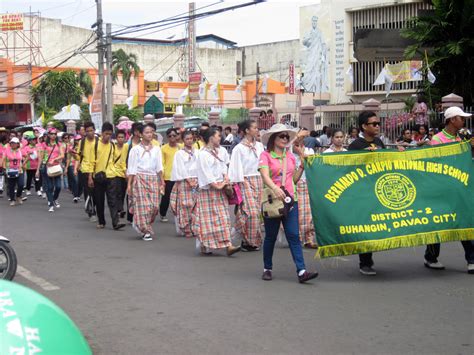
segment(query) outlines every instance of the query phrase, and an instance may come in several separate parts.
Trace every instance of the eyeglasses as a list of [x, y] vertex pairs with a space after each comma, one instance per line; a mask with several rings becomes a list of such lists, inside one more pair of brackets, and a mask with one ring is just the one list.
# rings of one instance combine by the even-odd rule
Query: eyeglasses
[[366, 124], [368, 125], [372, 125], [374, 127], [380, 126], [381, 124], [381, 122], [379, 121], [377, 122], [371, 122]]
[[289, 140], [290, 138], [291, 137], [287, 134], [281, 134], [277, 136], [279, 137], [278, 138], [282, 139], [286, 139]]

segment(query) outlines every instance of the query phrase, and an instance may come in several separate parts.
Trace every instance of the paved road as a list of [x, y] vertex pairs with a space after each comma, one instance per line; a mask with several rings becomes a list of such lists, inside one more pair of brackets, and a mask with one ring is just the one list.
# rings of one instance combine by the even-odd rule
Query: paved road
[[88, 222], [80, 206], [64, 200], [69, 196], [63, 193], [61, 210], [49, 215], [43, 200], [33, 197], [22, 206], [9, 207], [5, 199], [0, 200], [0, 232], [11, 238], [18, 255], [20, 265], [60, 289], [48, 291], [20, 275], [15, 280], [37, 290], [61, 306], [75, 321], [86, 336], [96, 354], [453, 354], [472, 354], [474, 349], [473, 328], [473, 293], [474, 277], [467, 274], [461, 243], [445, 244], [442, 249], [442, 259], [448, 269], [440, 272], [428, 270], [422, 265], [423, 247], [375, 254], [378, 275], [370, 279], [358, 273], [356, 257], [314, 260], [311, 252], [305, 251], [307, 268], [320, 270], [320, 276], [313, 284], [298, 285], [288, 249], [277, 249], [275, 256], [274, 282], [265, 282], [259, 279], [262, 270], [261, 253], [240, 253], [230, 259], [224, 256], [200, 257], [194, 254], [194, 241], [176, 237], [173, 223], [157, 223], [158, 238], [151, 242], [139, 241], [131, 228], [121, 232], [108, 229], [97, 231], [94, 224]]

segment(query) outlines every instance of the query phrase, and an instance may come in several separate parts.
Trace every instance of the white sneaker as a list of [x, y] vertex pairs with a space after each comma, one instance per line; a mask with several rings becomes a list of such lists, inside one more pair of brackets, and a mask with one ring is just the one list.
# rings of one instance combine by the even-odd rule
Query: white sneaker
[[21, 205], [23, 204], [22, 200], [23, 202], [24, 198], [23, 199], [21, 198], [17, 198], [16, 200], [17, 204]]
[[147, 241], [152, 241], [153, 239], [151, 235], [152, 234], [147, 233], [143, 235], [142, 240]]
[[22, 201], [26, 201], [28, 198], [25, 196], [24, 195], [21, 199]]
[[161, 223], [162, 222], [168, 222], [168, 220], [166, 216], [160, 216]]
[[39, 191], [36, 192], [37, 196], [41, 197], [42, 195], [41, 191], [37, 190]]
[[31, 194], [32, 193], [28, 190], [27, 192], [26, 190], [26, 196], [30, 196]]
[[444, 270], [445, 268], [443, 264], [438, 261], [436, 262], [430, 262], [425, 259], [424, 262], [425, 267], [436, 270]]
[[468, 274], [474, 274], [474, 264], [468, 264]]
[[60, 208], [60, 205], [58, 201], [56, 201], [58, 200], [54, 201], [54, 204], [56, 208]]
[[10, 206], [15, 206], [15, 201], [11, 201], [10, 204]]
[[89, 220], [89, 221], [93, 223], [97, 222], [97, 217], [94, 215], [90, 217]]
[[45, 199], [46, 199], [46, 194], [44, 191], [42, 194], [42, 198]]
[[52, 206], [50, 207], [49, 207], [48, 211], [50, 212], [54, 212], [54, 207]]

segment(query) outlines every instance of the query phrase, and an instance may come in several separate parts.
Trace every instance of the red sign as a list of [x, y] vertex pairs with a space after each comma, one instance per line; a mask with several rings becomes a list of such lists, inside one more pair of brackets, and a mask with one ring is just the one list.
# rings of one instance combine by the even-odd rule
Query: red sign
[[199, 87], [202, 81], [202, 73], [200, 72], [189, 73], [189, 96], [191, 100], [197, 100], [200, 98], [199, 95]]
[[295, 94], [295, 85], [294, 68], [294, 63], [292, 62], [290, 62], [289, 67], [289, 94]]
[[102, 86], [103, 86], [101, 82], [97, 82], [93, 92], [92, 99], [90, 103], [89, 110], [90, 108], [91, 119], [95, 125], [96, 129], [100, 129], [102, 125]]

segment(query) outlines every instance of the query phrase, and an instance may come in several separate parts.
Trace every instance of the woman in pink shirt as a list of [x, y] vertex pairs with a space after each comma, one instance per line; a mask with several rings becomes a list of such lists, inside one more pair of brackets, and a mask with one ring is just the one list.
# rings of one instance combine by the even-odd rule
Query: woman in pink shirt
[[[302, 164], [297, 170], [295, 157], [288, 149], [291, 140], [296, 136], [296, 132], [288, 128], [282, 124], [275, 124], [267, 131], [262, 136], [262, 143], [267, 146], [267, 150], [260, 154], [259, 169], [264, 185], [271, 188], [279, 199], [286, 201], [288, 196], [294, 203], [285, 216], [278, 218], [264, 218], [265, 236], [263, 247], [264, 271], [262, 277], [263, 280], [268, 281], [272, 280], [272, 258], [275, 244], [281, 223], [283, 225], [287, 241], [295, 264], [299, 282], [303, 283], [317, 277], [319, 273], [306, 271], [302, 248], [299, 237], [297, 196], [296, 193], [295, 185], [301, 177], [304, 169]], [[303, 152], [294, 147], [294, 150], [298, 155], [303, 156]]]
[[42, 185], [47, 187], [46, 191], [48, 202], [49, 212], [54, 212], [54, 207], [59, 208], [60, 206], [58, 200], [61, 189], [61, 181], [62, 175], [52, 177], [48, 176], [47, 171], [48, 167], [60, 165], [64, 157], [64, 151], [62, 144], [58, 143], [57, 136], [57, 129], [51, 127], [48, 131], [48, 136], [43, 144], [43, 145], [39, 160], [43, 164], [37, 169], [36, 176], [40, 177], [40, 169], [44, 184]]
[[31, 195], [31, 186], [34, 179], [35, 191], [39, 197], [41, 195], [40, 186], [41, 188], [40, 176], [37, 180], [35, 177], [39, 164], [39, 149], [37, 146], [37, 141], [36, 137], [32, 136], [28, 138], [28, 144], [23, 147], [22, 151], [24, 158], [24, 162], [26, 173], [26, 186], [25, 188], [26, 192], [26, 196]]
[[[10, 143], [8, 148], [4, 149], [3, 154], [3, 168], [5, 172], [8, 183], [8, 193], [10, 201], [10, 206], [15, 206], [16, 203], [21, 205], [22, 203], [21, 197], [23, 189], [24, 181], [23, 174], [22, 157], [22, 153], [20, 147], [20, 142], [18, 138], [14, 137], [10, 139]], [[15, 194], [15, 189], [17, 190], [16, 195]]]

